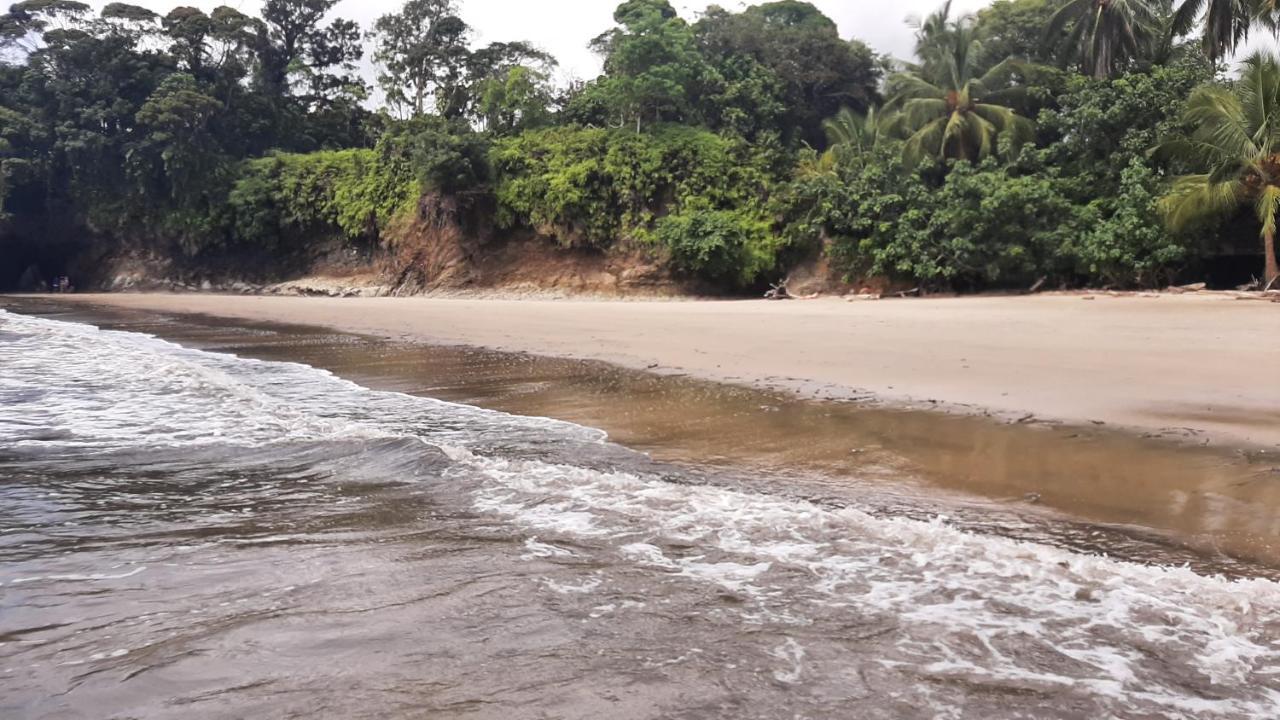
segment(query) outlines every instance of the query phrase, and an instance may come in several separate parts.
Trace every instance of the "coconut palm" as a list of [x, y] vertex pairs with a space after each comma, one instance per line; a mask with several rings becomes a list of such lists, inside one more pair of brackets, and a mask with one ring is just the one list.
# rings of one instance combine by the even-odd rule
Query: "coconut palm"
[[915, 30], [915, 41], [914, 54], [924, 68], [941, 63], [948, 53], [950, 35], [958, 21], [951, 16], [952, 0], [948, 0], [932, 14], [922, 17], [908, 17], [907, 24]]
[[1186, 126], [1194, 128], [1188, 136], [1170, 140], [1156, 149], [1157, 154], [1196, 169], [1202, 172], [1176, 178], [1170, 191], [1159, 203], [1170, 229], [1182, 230], [1205, 218], [1228, 214], [1247, 204], [1252, 206], [1261, 225], [1265, 263], [1265, 281], [1273, 285], [1280, 276], [1275, 250], [1275, 241], [1280, 203], [1280, 59], [1270, 53], [1258, 53], [1245, 60], [1243, 73], [1233, 88], [1209, 84], [1194, 90], [1183, 116]]
[[822, 126], [827, 139], [827, 149], [808, 164], [813, 172], [833, 172], [840, 165], [862, 166], [888, 135], [888, 128], [894, 117], [878, 111], [873, 105], [866, 113], [859, 113], [844, 106], [836, 115], [823, 121]]
[[1008, 135], [1015, 145], [1028, 141], [1035, 127], [1031, 121], [1019, 115], [1006, 104], [1025, 94], [1025, 90], [1012, 82], [1022, 64], [1014, 60], [1007, 60], [992, 67], [983, 67], [981, 47], [972, 15], [951, 20], [945, 15], [950, 7], [945, 7], [922, 24], [921, 34], [927, 28], [930, 34], [926, 39], [918, 34], [918, 49], [922, 63], [892, 77], [889, 82], [890, 106], [900, 111], [895, 124], [905, 129], [904, 161], [914, 165], [929, 154], [944, 159], [979, 160], [994, 153], [1001, 135]]
[[834, 116], [823, 121], [822, 127], [827, 138], [829, 148], [843, 147], [858, 153], [870, 152], [878, 146], [884, 134], [883, 114], [877, 112], [876, 108], [871, 106], [866, 113], [858, 113], [845, 107]]
[[1175, 36], [1190, 35], [1199, 23], [1203, 24], [1201, 42], [1206, 55], [1216, 61], [1228, 56], [1247, 39], [1252, 28], [1260, 24], [1275, 29], [1276, 13], [1280, 0], [1183, 0], [1173, 15], [1172, 29]]
[[[1052, 16], [1045, 32], [1046, 40], [1060, 38], [1064, 60], [1077, 63], [1084, 73], [1099, 79], [1112, 78], [1133, 61], [1150, 55], [1160, 45], [1164, 32], [1158, 0], [1070, 0]], [[1186, 0], [1191, 3], [1204, 0]], [[1252, 0], [1227, 0], [1245, 2]]]

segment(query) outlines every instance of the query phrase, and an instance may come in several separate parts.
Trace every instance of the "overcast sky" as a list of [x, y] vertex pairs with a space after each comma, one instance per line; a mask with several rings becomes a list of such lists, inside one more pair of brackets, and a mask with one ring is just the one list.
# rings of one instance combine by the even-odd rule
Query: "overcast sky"
[[[618, 3], [614, 0], [460, 0], [461, 15], [475, 29], [477, 45], [497, 41], [528, 40], [556, 56], [561, 64], [562, 78], [591, 79], [600, 71], [599, 61], [586, 47], [589, 40], [612, 26], [612, 12]], [[910, 56], [912, 32], [905, 22], [908, 16], [926, 14], [942, 4], [941, 0], [810, 0], [836, 22], [844, 38], [856, 37], [868, 43], [878, 52], [904, 58]], [[340, 0], [333, 15], [358, 21], [367, 31], [378, 16], [398, 10], [404, 0]], [[131, 0], [163, 14], [180, 5], [196, 6], [208, 11], [219, 5], [229, 5], [247, 13], [258, 14], [260, 0]], [[683, 17], [691, 21], [711, 3], [698, 0], [672, 0]], [[957, 11], [972, 11], [989, 4], [991, 0], [953, 0]], [[735, 0], [721, 0], [718, 4], [730, 10], [738, 10], [749, 4]], [[106, 0], [91, 0], [95, 8], [101, 8]]]

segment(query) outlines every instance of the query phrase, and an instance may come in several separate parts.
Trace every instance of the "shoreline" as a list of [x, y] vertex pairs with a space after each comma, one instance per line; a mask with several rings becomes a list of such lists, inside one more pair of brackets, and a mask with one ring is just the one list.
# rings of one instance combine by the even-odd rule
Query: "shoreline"
[[74, 294], [47, 296], [2, 296], [0, 302], [33, 298], [128, 309], [315, 326], [395, 340], [480, 347], [555, 357], [601, 361], [660, 374], [685, 374], [704, 379], [792, 393], [814, 399], [855, 401], [874, 406], [982, 416], [1009, 423], [1102, 427], [1187, 444], [1254, 449], [1280, 447], [1280, 383], [1272, 380], [1280, 353], [1280, 314], [1272, 303], [1236, 302], [1221, 296], [1174, 295], [1123, 297], [1098, 295], [1093, 303], [1078, 295], [920, 299], [849, 303], [834, 298], [803, 301], [699, 301], [513, 300], [441, 298], [335, 298], [190, 294]]

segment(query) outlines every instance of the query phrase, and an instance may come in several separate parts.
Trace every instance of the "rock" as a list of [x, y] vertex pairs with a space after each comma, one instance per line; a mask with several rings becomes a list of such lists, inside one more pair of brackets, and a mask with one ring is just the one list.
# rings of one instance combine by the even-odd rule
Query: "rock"
[[120, 273], [112, 277], [108, 285], [109, 289], [115, 291], [128, 290], [139, 284], [140, 279], [136, 274]]
[[1187, 292], [1196, 292], [1204, 290], [1207, 288], [1207, 283], [1202, 282], [1178, 286], [1179, 290]]

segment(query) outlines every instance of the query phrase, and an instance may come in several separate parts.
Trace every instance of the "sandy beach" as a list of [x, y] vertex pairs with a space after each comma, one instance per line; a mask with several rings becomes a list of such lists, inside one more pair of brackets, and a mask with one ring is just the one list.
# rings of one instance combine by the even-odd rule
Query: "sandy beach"
[[1078, 296], [988, 297], [850, 302], [833, 299], [785, 302], [745, 301], [648, 302], [407, 298], [348, 299], [172, 294], [83, 294], [58, 299], [135, 309], [314, 325], [376, 336], [598, 360], [661, 372], [676, 372], [731, 382], [792, 389], [821, 397], [857, 397], [885, 404], [991, 414], [1005, 421], [1102, 424], [1194, 442], [1244, 446], [1280, 446], [1280, 385], [1275, 364], [1280, 357], [1280, 306], [1211, 295], [1103, 296], [1088, 300]]

